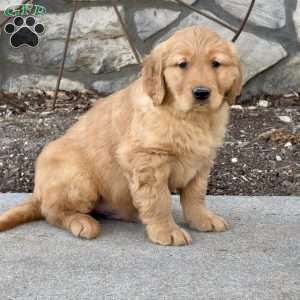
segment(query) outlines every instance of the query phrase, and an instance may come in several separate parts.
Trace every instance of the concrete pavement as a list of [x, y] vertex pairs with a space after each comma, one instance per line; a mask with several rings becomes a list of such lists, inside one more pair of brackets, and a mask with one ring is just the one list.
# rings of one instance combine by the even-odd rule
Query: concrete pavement
[[[102, 221], [103, 229], [102, 235], [98, 239], [91, 241], [80, 240], [67, 232], [51, 226], [42, 221], [24, 225], [9, 231], [0, 233], [0, 299], [122, 299], [188, 299], [231, 300], [300, 299], [300, 198], [292, 197], [209, 197], [208, 204], [213, 210], [226, 218], [232, 226], [231, 230], [225, 233], [201, 233], [189, 230], [193, 239], [193, 245], [186, 247], [164, 247], [152, 244], [146, 239], [142, 225], [106, 220]], [[0, 213], [25, 197], [20, 194], [0, 194]], [[178, 199], [174, 196], [174, 215], [179, 224], [183, 223]]]

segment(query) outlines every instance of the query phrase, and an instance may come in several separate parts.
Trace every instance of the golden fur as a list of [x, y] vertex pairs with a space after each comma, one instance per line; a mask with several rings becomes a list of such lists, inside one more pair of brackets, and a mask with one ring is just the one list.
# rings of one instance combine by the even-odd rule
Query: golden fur
[[[0, 232], [22, 223], [44, 218], [50, 223], [70, 231], [76, 236], [89, 239], [94, 238], [100, 233], [100, 223], [88, 214], [94, 210], [125, 220], [140, 220], [145, 225], [149, 239], [156, 243], [164, 245], [184, 245], [192, 243], [189, 234], [176, 225], [171, 213], [171, 200], [170, 191], [180, 191], [181, 203], [186, 221], [192, 228], [202, 231], [223, 231], [228, 228], [225, 221], [208, 210], [205, 205], [205, 198], [208, 176], [217, 150], [222, 144], [229, 113], [229, 104], [233, 103], [241, 88], [241, 75], [240, 64], [233, 46], [208, 29], [196, 27], [191, 27], [180, 31], [158, 46], [145, 58], [142, 76], [128, 87], [100, 101], [90, 110], [62, 137], [48, 144], [37, 159], [34, 192], [28, 201], [0, 216]], [[196, 86], [203, 86], [211, 89], [211, 94], [207, 102], [202, 105], [196, 102], [191, 91]], [[188, 63], [184, 69], [178, 66], [183, 62]], [[216, 67], [211, 64], [216, 61], [221, 65]]]

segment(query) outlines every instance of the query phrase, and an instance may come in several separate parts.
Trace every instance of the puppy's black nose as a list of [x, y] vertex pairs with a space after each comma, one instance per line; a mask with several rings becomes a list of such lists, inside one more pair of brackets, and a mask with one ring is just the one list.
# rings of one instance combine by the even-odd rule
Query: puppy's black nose
[[210, 95], [211, 92], [210, 89], [209, 89], [205, 87], [197, 87], [192, 90], [192, 91], [194, 98], [199, 101], [203, 101], [208, 99]]

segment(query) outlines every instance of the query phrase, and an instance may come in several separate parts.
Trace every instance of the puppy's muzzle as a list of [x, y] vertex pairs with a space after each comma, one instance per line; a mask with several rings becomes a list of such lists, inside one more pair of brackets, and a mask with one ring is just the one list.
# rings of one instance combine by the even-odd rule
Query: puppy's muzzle
[[201, 103], [207, 100], [209, 97], [211, 93], [211, 90], [209, 88], [203, 87], [197, 87], [192, 90], [192, 93], [196, 101], [199, 101], [197, 102]]

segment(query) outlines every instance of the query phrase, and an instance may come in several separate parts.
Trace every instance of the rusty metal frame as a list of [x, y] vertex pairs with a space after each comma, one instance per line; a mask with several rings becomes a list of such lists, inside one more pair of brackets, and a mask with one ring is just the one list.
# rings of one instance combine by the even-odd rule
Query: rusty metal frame
[[[181, 0], [174, 0], [179, 4], [186, 8], [195, 12], [205, 17], [235, 33], [234, 37], [232, 38], [232, 42], [236, 42], [243, 30], [248, 20], [256, 0], [251, 0], [249, 7], [240, 27], [238, 29], [229, 25], [221, 20], [210, 15], [188, 4]], [[71, 14], [68, 31], [67, 33], [63, 55], [63, 57], [58, 76], [52, 107], [53, 110], [55, 110], [56, 103], [61, 81], [63, 74], [65, 63], [73, 25], [76, 12], [78, 8], [78, 1], [76, 0], [73, 3], [73, 10]], [[112, 6], [115, 12], [122, 27], [122, 29], [129, 43], [131, 49], [133, 53], [138, 64], [141, 64], [141, 57], [138, 51], [134, 45], [131, 38], [125, 23], [118, 8], [118, 4], [119, 0], [112, 0]], [[2, 28], [11, 17], [7, 17], [0, 25], [0, 31]], [[32, 0], [24, 0], [20, 6], [27, 3]]]

